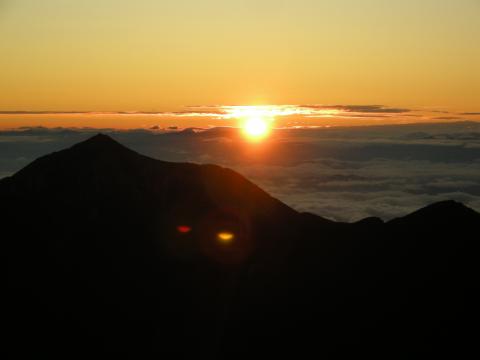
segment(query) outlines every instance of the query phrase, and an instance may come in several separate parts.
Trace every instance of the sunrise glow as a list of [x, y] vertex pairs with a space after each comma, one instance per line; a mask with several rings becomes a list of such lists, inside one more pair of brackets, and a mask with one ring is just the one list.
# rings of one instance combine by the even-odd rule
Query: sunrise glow
[[260, 139], [264, 137], [268, 134], [269, 130], [269, 125], [267, 120], [261, 117], [251, 117], [244, 122], [243, 128], [244, 132], [249, 138], [254, 140], [256, 139]]
[[236, 118], [239, 122], [239, 126], [242, 130], [247, 139], [256, 141], [264, 138], [269, 134], [275, 115], [275, 107], [269, 106], [238, 106], [234, 107], [232, 106], [227, 109], [228, 117]]

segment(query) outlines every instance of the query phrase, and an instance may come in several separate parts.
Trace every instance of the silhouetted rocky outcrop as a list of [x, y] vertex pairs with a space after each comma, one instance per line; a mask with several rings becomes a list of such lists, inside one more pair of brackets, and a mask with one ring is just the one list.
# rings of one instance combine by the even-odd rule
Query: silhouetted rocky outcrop
[[180, 164], [154, 160], [131, 151], [107, 136], [99, 135], [68, 149], [38, 159], [11, 177], [0, 180], [0, 218], [3, 261], [8, 265], [4, 330], [3, 349], [18, 356], [35, 355], [68, 358], [75, 356], [108, 353], [137, 358], [163, 355], [169, 358], [274, 358], [284, 355], [297, 358], [340, 358], [366, 355], [370, 357], [395, 358], [448, 355], [456, 356], [477, 350], [478, 295], [478, 234], [480, 214], [457, 202], [441, 202], [385, 223], [377, 218], [369, 218], [353, 224], [337, 223], [312, 214], [299, 213], [269, 195], [234, 171], [213, 165]]

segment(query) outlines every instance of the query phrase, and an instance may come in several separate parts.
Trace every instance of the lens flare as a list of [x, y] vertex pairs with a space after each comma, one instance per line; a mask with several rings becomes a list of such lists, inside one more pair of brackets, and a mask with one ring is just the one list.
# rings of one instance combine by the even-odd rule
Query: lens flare
[[185, 234], [190, 232], [191, 231], [191, 227], [190, 227], [186, 225], [181, 225], [177, 226], [177, 231], [180, 233]]
[[234, 239], [234, 234], [230, 232], [225, 231], [223, 232], [219, 232], [217, 235], [217, 239], [220, 243], [227, 244], [231, 243]]

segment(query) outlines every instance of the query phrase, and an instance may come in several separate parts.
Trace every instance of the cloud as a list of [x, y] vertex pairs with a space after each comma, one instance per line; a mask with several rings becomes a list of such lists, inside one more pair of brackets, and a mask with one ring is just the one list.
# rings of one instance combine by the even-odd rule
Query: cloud
[[414, 160], [373, 159], [366, 161], [341, 161], [333, 159], [319, 159], [312, 162], [307, 162], [294, 166], [273, 166], [263, 165], [238, 167], [240, 171], [250, 178], [256, 179], [259, 184], [281, 199], [302, 211], [313, 212], [336, 220], [353, 221], [369, 216], [379, 216], [386, 219], [403, 215], [435, 201], [450, 199], [461, 201], [479, 209], [480, 201], [480, 159], [471, 163], [449, 163]]
[[198, 106], [186, 106], [184, 110], [176, 111], [107, 111], [103, 112], [93, 111], [30, 111], [18, 110], [0, 111], [0, 115], [79, 115], [113, 115], [146, 116], [187, 117], [202, 117], [223, 118], [227, 119], [255, 113], [272, 116], [286, 116], [297, 115], [301, 116], [322, 115], [327, 115], [331, 114], [359, 116], [350, 113], [379, 114], [396, 114], [410, 112], [411, 109], [391, 108], [381, 105], [274, 105], [252, 106], [220, 105], [200, 105]]
[[454, 120], [461, 121], [466, 119], [462, 119], [458, 117], [450, 116], [444, 116], [440, 117], [435, 117], [434, 120]]
[[13, 110], [9, 111], [0, 111], [0, 114], [5, 115], [46, 115], [57, 114], [86, 114], [93, 113], [95, 112], [74, 111], [26, 111], [16, 110]]
[[318, 109], [323, 109], [327, 110], [330, 109], [334, 109], [341, 110], [347, 112], [370, 113], [403, 113], [410, 112], [410, 109], [402, 108], [390, 108], [383, 105], [303, 105], [299, 107]]
[[[270, 119], [277, 127], [316, 126], [344, 126], [348, 124], [371, 125], [376, 123], [389, 124], [399, 124], [419, 122], [451, 122], [464, 120], [462, 118], [452, 115], [439, 116], [439, 114], [448, 114], [448, 112], [428, 109], [414, 109], [372, 104], [336, 104], [332, 105], [328, 104], [281, 104], [277, 105], [259, 105], [255, 106], [233, 105], [207, 105], [185, 106], [174, 111], [74, 111], [34, 111], [16, 110], [0, 111], [0, 119], [11, 116], [22, 123], [28, 125], [35, 115], [39, 117], [49, 116], [68, 119], [77, 118], [98, 122], [102, 116], [108, 117], [110, 123], [116, 119], [121, 125], [127, 117], [130, 123], [143, 123], [145, 128], [150, 128], [155, 125], [176, 126], [188, 120], [191, 126], [198, 120], [203, 124], [208, 124], [209, 121], [217, 127], [223, 120], [227, 126], [236, 123], [242, 119], [259, 116]], [[478, 113], [464, 113], [471, 115]]]
[[385, 219], [404, 215], [432, 202], [448, 199], [461, 201], [480, 211], [480, 123], [472, 122], [400, 125], [333, 128], [289, 128], [274, 130], [267, 142], [253, 146], [243, 138], [237, 129], [231, 127], [205, 128], [165, 128], [127, 130], [103, 129], [25, 128], [0, 132], [0, 176], [11, 174], [41, 155], [70, 146], [99, 132], [107, 133], [126, 145], [139, 152], [162, 160], [201, 163], [215, 163], [235, 169], [276, 197], [300, 211], [309, 211], [335, 220], [354, 221], [369, 216], [379, 216]]

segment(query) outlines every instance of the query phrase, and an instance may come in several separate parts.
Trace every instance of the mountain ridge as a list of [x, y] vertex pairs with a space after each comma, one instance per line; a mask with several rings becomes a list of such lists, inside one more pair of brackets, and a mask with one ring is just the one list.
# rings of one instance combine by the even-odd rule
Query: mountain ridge
[[162, 162], [136, 153], [103, 134], [67, 149], [42, 157], [10, 177], [0, 180], [0, 223], [2, 231], [2, 259], [7, 264], [5, 300], [2, 347], [18, 356], [46, 355], [61, 358], [98, 353], [120, 355], [130, 358], [161, 356], [172, 358], [206, 357], [232, 359], [289, 356], [298, 358], [315, 355], [332, 359], [366, 355], [374, 358], [466, 354], [477, 351], [476, 337], [469, 324], [480, 320], [477, 308], [480, 245], [471, 239], [480, 226], [480, 214], [460, 203], [449, 201], [432, 204], [404, 217], [385, 222], [377, 218], [367, 218], [355, 223], [341, 223], [293, 210], [234, 171], [217, 166]]

